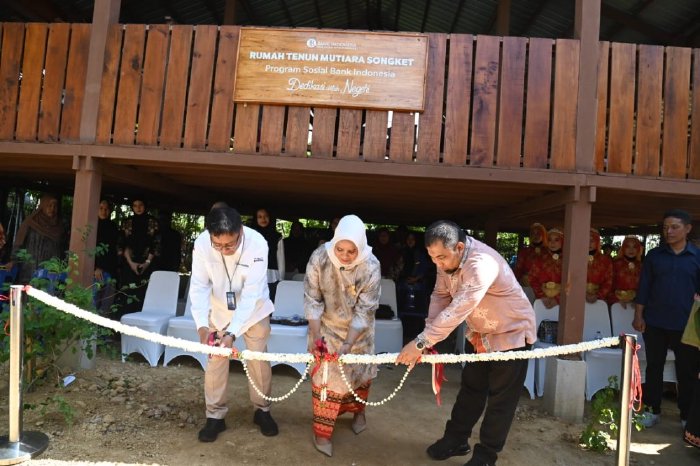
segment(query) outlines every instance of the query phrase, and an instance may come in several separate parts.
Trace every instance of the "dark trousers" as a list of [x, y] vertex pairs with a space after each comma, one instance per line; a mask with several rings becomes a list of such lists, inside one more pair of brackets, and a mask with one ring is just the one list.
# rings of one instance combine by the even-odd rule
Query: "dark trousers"
[[647, 365], [646, 370], [646, 376], [643, 393], [643, 403], [652, 409], [655, 414], [660, 414], [663, 386], [663, 373], [668, 349], [673, 350], [675, 355], [675, 364], [678, 396], [677, 401], [682, 421], [687, 419], [693, 395], [694, 386], [700, 367], [700, 359], [696, 348], [679, 342], [683, 332], [647, 326], [643, 335], [644, 339]]
[[[471, 435], [474, 426], [484, 412], [480, 432], [480, 443], [474, 447], [474, 456], [494, 464], [498, 454], [503, 448], [512, 423], [527, 371], [528, 360], [519, 360], [467, 363], [463, 369], [460, 390], [445, 429], [445, 437], [466, 441]], [[474, 353], [473, 346], [467, 340], [465, 352]], [[514, 350], [523, 350], [530, 349], [528, 345]]]

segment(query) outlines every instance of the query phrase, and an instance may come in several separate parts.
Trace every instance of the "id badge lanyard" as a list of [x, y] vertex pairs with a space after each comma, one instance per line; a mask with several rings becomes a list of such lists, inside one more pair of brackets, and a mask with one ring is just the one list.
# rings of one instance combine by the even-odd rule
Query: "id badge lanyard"
[[243, 237], [240, 254], [239, 258], [234, 267], [231, 276], [229, 274], [224, 255], [221, 253], [222, 260], [225, 270], [229, 286], [226, 295], [226, 301], [228, 310], [232, 311], [236, 311], [236, 298], [235, 293], [232, 289], [232, 282], [240, 262], [244, 248], [245, 242], [245, 237]]

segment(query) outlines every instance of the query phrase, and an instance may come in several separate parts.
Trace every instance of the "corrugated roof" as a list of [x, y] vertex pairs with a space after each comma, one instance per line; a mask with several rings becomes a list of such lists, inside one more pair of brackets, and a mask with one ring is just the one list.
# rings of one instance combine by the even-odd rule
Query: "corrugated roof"
[[[236, 24], [283, 27], [306, 27], [421, 32], [448, 32], [482, 34], [492, 34], [499, 0], [237, 0]], [[700, 46], [700, 0], [602, 0], [601, 39], [606, 40], [673, 45]], [[174, 22], [189, 24], [222, 24], [226, 0], [124, 0], [121, 9], [120, 22], [125, 23], [139, 23], [154, 24], [167, 22], [166, 17], [171, 17]], [[510, 35], [534, 37], [571, 37], [573, 29], [575, 0], [513, 0], [511, 4]], [[89, 0], [46, 0], [38, 7], [32, 2], [19, 2], [5, 3], [0, 11], [0, 21], [53, 21], [90, 22], [94, 2]]]

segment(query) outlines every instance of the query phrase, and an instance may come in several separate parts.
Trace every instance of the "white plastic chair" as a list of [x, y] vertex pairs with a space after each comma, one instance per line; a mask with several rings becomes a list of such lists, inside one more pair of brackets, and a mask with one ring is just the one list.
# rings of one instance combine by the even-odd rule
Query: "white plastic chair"
[[375, 353], [391, 353], [400, 352], [403, 346], [403, 333], [402, 322], [397, 316], [397, 304], [396, 287], [394, 281], [390, 279], [381, 279], [381, 290], [379, 304], [383, 304], [388, 305], [392, 310], [395, 316], [391, 319], [375, 319]]
[[585, 302], [583, 337], [583, 341], [591, 341], [600, 338], [612, 337], [610, 316], [607, 303], [602, 300], [598, 300], [594, 303]]
[[[540, 323], [544, 320], [549, 320], [558, 321], [559, 317], [559, 305], [555, 305], [551, 309], [547, 309], [544, 305], [540, 298], [535, 301], [533, 306], [536, 319], [536, 329], [539, 329]], [[537, 396], [542, 397], [544, 393], [545, 378], [547, 361], [550, 358], [539, 358], [534, 360], [535, 370], [535, 383]], [[537, 341], [534, 346], [536, 348], [545, 348], [554, 346], [554, 344]], [[533, 364], [531, 359], [529, 364]]]
[[[155, 271], [150, 277], [141, 311], [127, 314], [121, 317], [120, 322], [126, 325], [134, 326], [144, 330], [165, 335], [170, 317], [176, 315], [180, 276], [177, 272], [165, 271]], [[131, 353], [138, 352], [145, 358], [152, 367], [156, 366], [160, 357], [164, 352], [164, 345], [139, 338], [126, 335], [121, 335], [121, 344], [122, 362]]]
[[[308, 325], [293, 326], [273, 323], [268, 343], [268, 352], [277, 353], [308, 353], [307, 339]], [[273, 318], [291, 317], [295, 315], [304, 316], [304, 281], [289, 281], [285, 280], [278, 283], [274, 304], [275, 308]], [[279, 364], [286, 364], [294, 368], [300, 375], [304, 372], [306, 364], [301, 363], [270, 362], [273, 366]]]

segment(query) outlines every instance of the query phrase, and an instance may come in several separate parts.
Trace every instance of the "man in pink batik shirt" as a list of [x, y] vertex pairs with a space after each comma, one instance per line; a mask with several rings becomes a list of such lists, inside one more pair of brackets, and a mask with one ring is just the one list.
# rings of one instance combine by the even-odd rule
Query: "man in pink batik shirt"
[[[535, 318], [533, 309], [507, 262], [494, 250], [485, 244], [468, 236], [453, 222], [440, 220], [434, 223], [425, 231], [425, 242], [429, 255], [438, 268], [437, 281], [432, 296], [425, 330], [405, 346], [396, 361], [413, 366], [426, 349], [443, 340], [462, 322], [466, 322], [466, 335], [465, 350], [468, 354], [529, 349], [536, 339]], [[468, 440], [477, 421], [484, 414], [480, 432], [480, 443], [476, 444], [472, 457], [465, 466], [495, 466], [498, 452], [503, 449], [515, 412], [526, 374], [528, 360], [520, 360], [467, 363], [462, 372], [461, 386], [443, 437], [428, 448], [427, 453], [432, 459], [443, 460], [453, 456], [467, 455], [471, 450]]]

